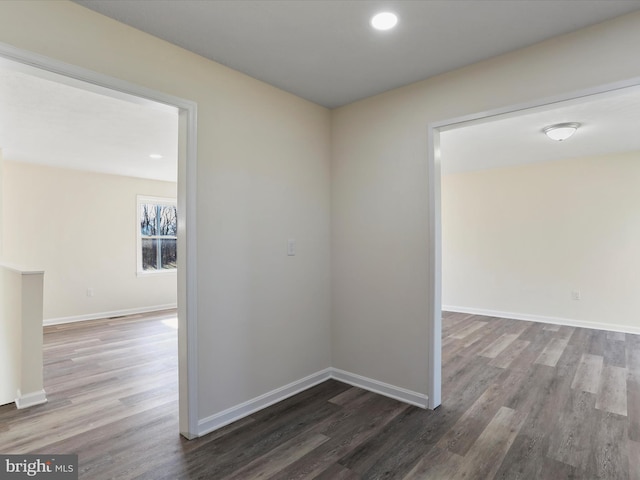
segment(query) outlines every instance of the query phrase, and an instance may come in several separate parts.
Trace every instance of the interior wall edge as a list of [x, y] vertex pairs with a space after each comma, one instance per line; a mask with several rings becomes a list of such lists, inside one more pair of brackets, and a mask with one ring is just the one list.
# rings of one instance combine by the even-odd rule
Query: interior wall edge
[[427, 395], [383, 382], [339, 369], [332, 368], [332, 378], [347, 384], [403, 402], [415, 406], [426, 409], [429, 404], [429, 398]]
[[415, 406], [425, 409], [429, 403], [426, 395], [382, 382], [346, 371], [330, 367], [271, 391], [252, 399], [200, 420], [198, 424], [198, 436], [203, 436], [239, 420], [328, 380], [332, 379]]
[[203, 436], [225, 426], [248, 416], [256, 412], [304, 391], [331, 378], [331, 368], [327, 368], [278, 388], [254, 398], [199, 420], [198, 425], [198, 436]]
[[88, 314], [73, 316], [44, 319], [43, 324], [44, 326], [48, 326], [85, 321], [103, 319], [138, 314], [165, 311], [164, 310], [177, 309], [177, 303], [173, 303], [169, 304], [159, 305], [145, 307], [141, 307], [105, 312]]
[[625, 325], [594, 322], [577, 319], [545, 316], [525, 313], [500, 311], [469, 307], [458, 306], [442, 305], [442, 311], [444, 311], [501, 318], [550, 324], [573, 327], [594, 329], [633, 334], [640, 334], [640, 327]]
[[15, 404], [17, 409], [22, 409], [46, 403], [47, 401], [46, 393], [44, 389], [36, 391], [23, 394], [19, 389], [17, 393], [17, 397], [15, 400]]

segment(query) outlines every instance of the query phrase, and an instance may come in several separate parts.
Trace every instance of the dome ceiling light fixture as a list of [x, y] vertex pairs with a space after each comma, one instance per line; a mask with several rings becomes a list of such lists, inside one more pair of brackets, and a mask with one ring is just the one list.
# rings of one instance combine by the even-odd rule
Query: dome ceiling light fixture
[[377, 14], [372, 17], [370, 23], [373, 28], [379, 30], [389, 30], [396, 26], [398, 21], [398, 17], [394, 13], [390, 12], [382, 12]]
[[543, 129], [543, 132], [551, 139], [558, 141], [562, 141], [567, 139], [573, 135], [577, 130], [580, 126], [580, 123], [574, 122], [568, 123], [561, 123], [548, 126]]

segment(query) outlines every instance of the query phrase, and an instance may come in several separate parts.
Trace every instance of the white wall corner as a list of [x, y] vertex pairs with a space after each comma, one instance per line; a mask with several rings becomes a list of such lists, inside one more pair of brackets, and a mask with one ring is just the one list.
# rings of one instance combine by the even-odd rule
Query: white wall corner
[[382, 395], [409, 404], [425, 409], [428, 405], [428, 396], [423, 394], [388, 384], [372, 379], [334, 368], [327, 368], [284, 386], [205, 418], [198, 421], [198, 436], [203, 436], [225, 426], [317, 385], [327, 380], [332, 379]]
[[331, 378], [387, 397], [425, 409], [428, 407], [428, 396], [423, 394], [385, 383], [349, 372], [338, 369], [332, 368]]
[[243, 418], [265, 408], [319, 384], [331, 378], [331, 368], [323, 370], [266, 393], [257, 397], [198, 421], [198, 436], [202, 436], [213, 431]]
[[17, 397], [15, 400], [16, 408], [21, 409], [26, 408], [42, 404], [47, 402], [46, 394], [44, 389], [26, 394], [22, 394], [19, 388], [17, 392]]

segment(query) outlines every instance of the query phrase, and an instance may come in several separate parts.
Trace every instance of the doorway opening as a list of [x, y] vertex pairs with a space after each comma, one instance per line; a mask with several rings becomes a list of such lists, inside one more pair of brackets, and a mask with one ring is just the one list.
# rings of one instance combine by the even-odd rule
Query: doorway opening
[[67, 64], [4, 44], [0, 44], [0, 62], [11, 62], [44, 78], [48, 77], [85, 90], [143, 105], [163, 106], [178, 112], [178, 129], [177, 204], [179, 213], [177, 237], [178, 259], [177, 285], [178, 338], [179, 418], [179, 432], [188, 439], [198, 436], [197, 387], [197, 343], [196, 234], [196, 152], [197, 142], [196, 135], [197, 105], [193, 102], [133, 84], [72, 65]]
[[428, 333], [429, 369], [428, 384], [429, 408], [435, 408], [441, 404], [442, 335], [442, 210], [441, 204], [442, 154], [441, 133], [459, 129], [473, 125], [479, 125], [501, 118], [517, 117], [527, 113], [542, 111], [554, 108], [561, 104], [575, 104], [586, 101], [589, 97], [615, 94], [625, 88], [640, 86], [640, 78], [624, 81], [530, 102], [434, 123], [428, 125], [428, 180], [429, 202], [429, 286], [428, 297], [431, 307], [428, 313]]

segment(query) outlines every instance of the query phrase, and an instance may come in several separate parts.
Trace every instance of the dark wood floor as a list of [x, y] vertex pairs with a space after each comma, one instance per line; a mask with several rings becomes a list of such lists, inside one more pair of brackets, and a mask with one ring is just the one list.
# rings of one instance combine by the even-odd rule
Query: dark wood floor
[[550, 479], [640, 479], [640, 336], [460, 314], [443, 315], [443, 405], [435, 411], [426, 411], [331, 380], [202, 438], [187, 442], [177, 434], [176, 331], [164, 323], [176, 314], [161, 314], [50, 327], [45, 332], [45, 385], [50, 403], [18, 412], [13, 405], [0, 407], [0, 453], [78, 453], [82, 479], [92, 479], [328, 479]]

